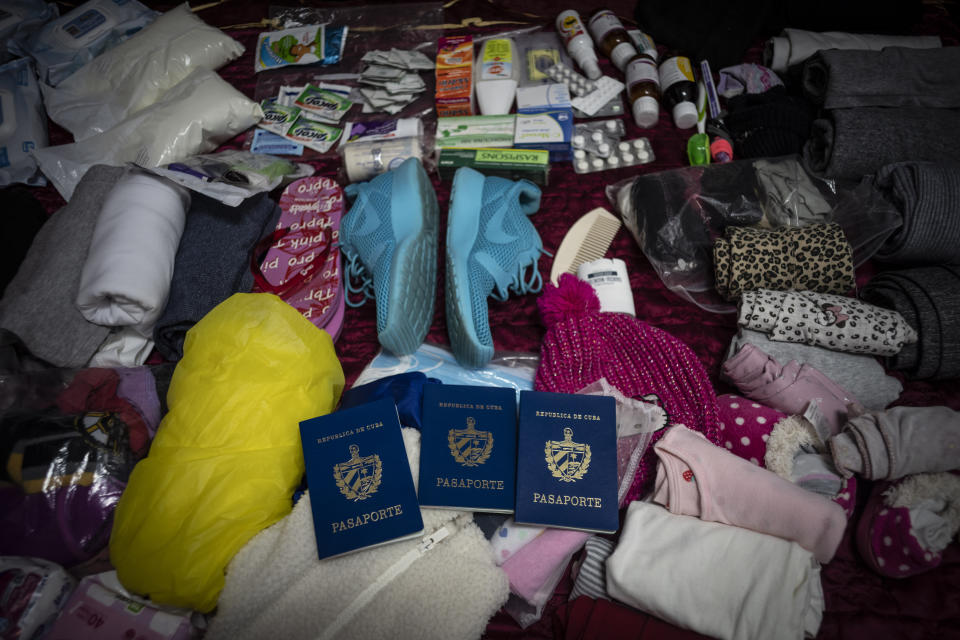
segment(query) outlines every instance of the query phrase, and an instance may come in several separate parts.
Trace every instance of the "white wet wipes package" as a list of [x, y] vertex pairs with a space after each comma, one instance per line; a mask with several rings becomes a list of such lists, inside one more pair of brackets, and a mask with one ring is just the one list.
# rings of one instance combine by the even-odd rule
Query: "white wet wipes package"
[[163, 94], [198, 68], [215, 70], [242, 54], [244, 47], [220, 30], [210, 26], [194, 15], [187, 4], [182, 4], [164, 14], [124, 42], [98, 56], [55, 87], [43, 86], [44, 99], [49, 117], [72, 133], [77, 141], [105, 131], [124, 119], [157, 101]]
[[81, 142], [42, 149], [34, 153], [41, 169], [65, 199], [69, 199], [76, 185], [92, 164], [107, 164], [117, 166], [130, 162], [146, 167], [163, 165], [215, 149], [221, 143], [256, 124], [264, 116], [260, 106], [243, 95], [212, 71], [198, 68], [192, 74], [165, 93], [159, 101], [124, 120], [105, 132], [91, 137]]
[[158, 14], [136, 0], [89, 0], [63, 16], [50, 22], [23, 43], [15, 43], [15, 53], [35, 59], [40, 80], [55, 87], [82, 66], [113, 46], [125, 40], [154, 20]]
[[18, 182], [39, 186], [47, 184], [37, 172], [37, 163], [30, 154], [33, 149], [48, 146], [47, 122], [31, 59], [21, 58], [0, 66], [0, 186]]

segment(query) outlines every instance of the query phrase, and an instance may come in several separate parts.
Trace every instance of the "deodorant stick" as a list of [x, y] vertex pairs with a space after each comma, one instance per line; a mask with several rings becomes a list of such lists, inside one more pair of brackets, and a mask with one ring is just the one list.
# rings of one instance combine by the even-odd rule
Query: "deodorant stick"
[[626, 313], [632, 316], [636, 316], [634, 300], [625, 263], [622, 259], [609, 259], [605, 258], [582, 264], [578, 267], [577, 274], [578, 278], [589, 283], [595, 290], [599, 299], [602, 312], [613, 312]]

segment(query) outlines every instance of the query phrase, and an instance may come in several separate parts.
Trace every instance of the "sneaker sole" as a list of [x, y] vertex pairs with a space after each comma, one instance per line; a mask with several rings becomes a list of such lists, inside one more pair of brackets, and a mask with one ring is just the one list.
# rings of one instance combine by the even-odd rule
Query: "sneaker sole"
[[[447, 328], [453, 352], [458, 363], [465, 367], [476, 368], [484, 366], [493, 357], [494, 345], [481, 343], [474, 325], [471, 300], [468, 260], [479, 231], [479, 215], [485, 177], [479, 172], [461, 169], [456, 172], [451, 191], [451, 205], [448, 215], [446, 243], [446, 274], [445, 289]], [[487, 309], [483, 308], [483, 315], [487, 318]]]
[[391, 263], [388, 305], [385, 324], [378, 336], [381, 345], [396, 355], [409, 355], [421, 345], [429, 330], [432, 321], [436, 292], [436, 262], [439, 220], [439, 208], [433, 187], [421, 164], [415, 160], [406, 162], [396, 169], [391, 196], [391, 218], [396, 244]]

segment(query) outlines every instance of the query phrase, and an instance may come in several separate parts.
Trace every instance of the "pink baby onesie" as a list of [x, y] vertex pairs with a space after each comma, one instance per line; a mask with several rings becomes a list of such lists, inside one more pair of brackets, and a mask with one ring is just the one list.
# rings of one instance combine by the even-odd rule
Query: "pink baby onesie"
[[695, 516], [703, 520], [729, 524], [794, 541], [814, 554], [818, 561], [825, 563], [832, 559], [843, 535], [847, 520], [842, 508], [828, 499], [803, 489], [709, 442], [701, 435], [681, 425], [674, 425], [654, 447], [659, 459], [653, 500], [676, 514]]

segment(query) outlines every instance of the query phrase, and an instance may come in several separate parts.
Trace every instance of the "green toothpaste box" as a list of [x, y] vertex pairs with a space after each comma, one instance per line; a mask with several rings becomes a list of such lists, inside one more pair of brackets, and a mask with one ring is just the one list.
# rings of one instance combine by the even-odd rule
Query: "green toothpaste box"
[[441, 179], [452, 179], [457, 169], [461, 167], [469, 167], [489, 176], [498, 176], [514, 180], [525, 179], [542, 186], [548, 185], [549, 169], [549, 152], [545, 150], [502, 148], [445, 148], [440, 151], [438, 168]]

